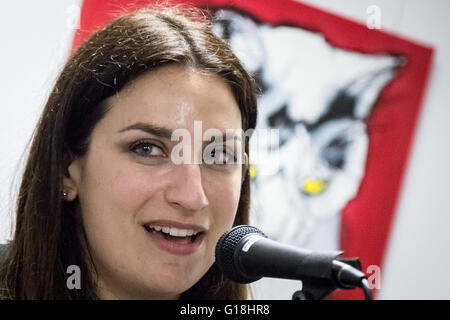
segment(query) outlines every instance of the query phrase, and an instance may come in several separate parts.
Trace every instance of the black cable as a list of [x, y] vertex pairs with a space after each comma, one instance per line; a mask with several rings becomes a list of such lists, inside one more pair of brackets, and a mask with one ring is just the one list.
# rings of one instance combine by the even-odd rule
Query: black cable
[[361, 281], [361, 287], [364, 293], [364, 295], [366, 300], [371, 300], [373, 299], [372, 296], [371, 290], [370, 290], [367, 278], [363, 278]]

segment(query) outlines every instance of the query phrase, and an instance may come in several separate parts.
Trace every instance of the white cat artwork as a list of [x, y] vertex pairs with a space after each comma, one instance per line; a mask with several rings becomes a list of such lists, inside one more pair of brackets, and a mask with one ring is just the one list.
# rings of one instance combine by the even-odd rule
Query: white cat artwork
[[[228, 42], [245, 67], [255, 78], [259, 86], [257, 134], [261, 129], [276, 129], [278, 140], [252, 137], [250, 155], [252, 184], [251, 211], [252, 223], [274, 240], [313, 250], [339, 250], [340, 215], [347, 203], [356, 196], [364, 174], [369, 141], [366, 126], [366, 122], [381, 91], [396, 74], [396, 69], [405, 63], [404, 58], [386, 53], [370, 54], [355, 52], [336, 47], [327, 42], [322, 34], [292, 26], [273, 26], [259, 22], [246, 15], [228, 9], [216, 11], [213, 31]], [[262, 297], [270, 299], [280, 297], [273, 293]]]

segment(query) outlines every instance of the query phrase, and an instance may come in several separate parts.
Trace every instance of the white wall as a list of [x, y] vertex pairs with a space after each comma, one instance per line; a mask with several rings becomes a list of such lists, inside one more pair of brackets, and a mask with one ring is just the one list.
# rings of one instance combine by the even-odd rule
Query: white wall
[[75, 23], [74, 15], [81, 0], [47, 0], [31, 1], [18, 0], [3, 3], [0, 12], [0, 37], [1, 41], [0, 60], [0, 68], [1, 72], [0, 83], [1, 100], [0, 105], [0, 237], [0, 244], [10, 237], [11, 223], [11, 213], [14, 203], [14, 196], [13, 177], [17, 186], [20, 176], [20, 168], [19, 161], [31, 134], [47, 96], [53, 84], [57, 74], [67, 55], [73, 35]]
[[[450, 299], [450, 293], [447, 288], [450, 284], [450, 231], [450, 204], [447, 193], [450, 188], [450, 158], [449, 143], [445, 141], [450, 135], [450, 62], [450, 44], [449, 38], [450, 22], [446, 16], [450, 10], [450, 1], [446, 0], [372, 0], [305, 0], [305, 2], [364, 23], [367, 17], [366, 9], [370, 5], [378, 5], [381, 10], [381, 28], [433, 46], [436, 50], [434, 67], [418, 126], [405, 181], [397, 212], [382, 279], [381, 299], [415, 299], [426, 298]], [[0, 12], [0, 36], [1, 41], [0, 64], [2, 75], [0, 79], [1, 100], [0, 107], [0, 229], [0, 243], [10, 237], [12, 200], [11, 189], [13, 177], [19, 175], [18, 162], [58, 71], [66, 56], [73, 34], [73, 20], [74, 6], [79, 4], [80, 0], [55, 0], [25, 1], [21, 0], [4, 3]]]

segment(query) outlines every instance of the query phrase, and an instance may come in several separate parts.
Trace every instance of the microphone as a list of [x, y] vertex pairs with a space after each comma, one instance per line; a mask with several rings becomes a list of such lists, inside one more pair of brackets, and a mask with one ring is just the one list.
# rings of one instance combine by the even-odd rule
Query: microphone
[[[335, 288], [350, 289], [357, 287], [363, 287], [366, 298], [370, 299], [370, 292], [368, 288], [367, 278], [365, 274], [356, 268], [350, 265], [352, 258], [347, 262], [336, 258], [344, 252], [340, 251], [313, 251], [277, 242], [268, 238], [265, 234], [256, 227], [245, 225], [238, 225], [222, 235], [218, 241], [215, 251], [216, 263], [226, 277], [233, 281], [240, 283], [250, 283], [265, 277], [299, 280], [312, 284], [317, 283], [332, 283]], [[353, 259], [353, 263], [359, 264], [358, 259]]]

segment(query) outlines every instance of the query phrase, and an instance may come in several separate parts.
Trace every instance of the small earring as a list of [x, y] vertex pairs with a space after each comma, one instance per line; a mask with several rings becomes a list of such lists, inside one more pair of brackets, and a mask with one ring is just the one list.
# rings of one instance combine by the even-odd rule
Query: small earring
[[63, 197], [66, 199], [68, 197], [68, 193], [65, 189], [63, 192]]

